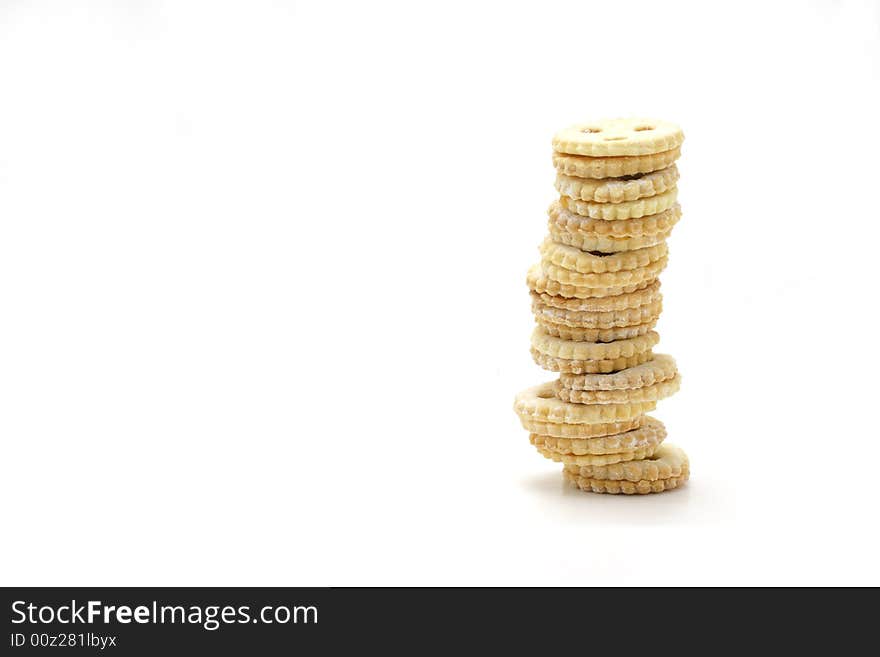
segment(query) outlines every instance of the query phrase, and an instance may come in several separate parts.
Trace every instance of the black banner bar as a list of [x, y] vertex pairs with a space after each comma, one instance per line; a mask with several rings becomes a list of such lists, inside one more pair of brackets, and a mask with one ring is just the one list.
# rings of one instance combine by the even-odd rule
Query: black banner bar
[[629, 589], [444, 589], [215, 588], [0, 588], [4, 630], [0, 651], [4, 655], [51, 654], [112, 654], [119, 655], [206, 654], [360, 654], [369, 649], [398, 649], [409, 655], [440, 650], [470, 652], [479, 645], [495, 652], [503, 645], [534, 651], [581, 649], [594, 651], [603, 644], [627, 653], [626, 646], [637, 648], [643, 639], [651, 645], [665, 635], [675, 648], [695, 626], [701, 636], [723, 637], [725, 645], [743, 643], [754, 632], [766, 638], [783, 630], [788, 618], [793, 634], [806, 627], [831, 629], [836, 619], [851, 629], [870, 627], [871, 606], [828, 604], [829, 595], [789, 590]]

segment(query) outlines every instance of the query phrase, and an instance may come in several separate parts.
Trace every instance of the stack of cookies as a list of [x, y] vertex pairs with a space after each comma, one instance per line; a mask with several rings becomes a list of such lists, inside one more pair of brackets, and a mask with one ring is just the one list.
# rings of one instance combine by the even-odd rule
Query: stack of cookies
[[549, 207], [549, 234], [540, 247], [541, 262], [529, 270], [527, 279], [537, 326], [531, 338], [531, 352], [536, 364], [559, 375], [558, 379], [518, 393], [514, 408], [534, 445], [543, 456], [564, 464], [563, 476], [582, 490], [604, 493], [652, 493], [676, 488], [689, 478], [689, 462], [683, 450], [663, 442], [667, 434], [662, 422], [645, 414], [655, 409], [657, 401], [676, 392], [681, 381], [673, 358], [652, 351], [660, 339], [654, 328], [662, 308], [659, 277], [668, 260], [667, 239], [681, 215], [676, 185], [679, 176], [676, 163], [684, 137], [680, 128], [668, 122], [644, 119], [616, 119], [583, 123], [558, 132], [553, 139], [556, 187], [561, 197]]

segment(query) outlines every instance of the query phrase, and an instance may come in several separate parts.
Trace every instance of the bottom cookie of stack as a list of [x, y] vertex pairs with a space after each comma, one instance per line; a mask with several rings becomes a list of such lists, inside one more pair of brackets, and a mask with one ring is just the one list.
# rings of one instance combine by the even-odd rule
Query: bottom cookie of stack
[[644, 459], [608, 465], [587, 465], [565, 464], [563, 471], [564, 478], [582, 490], [600, 493], [633, 495], [662, 492], [676, 488], [685, 482], [689, 476], [689, 461], [683, 450], [671, 444], [663, 444], [650, 456]]

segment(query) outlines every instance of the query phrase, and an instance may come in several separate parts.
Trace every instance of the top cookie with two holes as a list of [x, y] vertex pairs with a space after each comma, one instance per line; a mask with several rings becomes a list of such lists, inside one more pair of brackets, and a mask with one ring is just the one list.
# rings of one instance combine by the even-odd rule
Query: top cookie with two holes
[[639, 156], [666, 152], [680, 147], [684, 139], [681, 128], [670, 122], [655, 119], [637, 118], [628, 119], [605, 119], [575, 124], [556, 133], [553, 138], [553, 149], [559, 153], [596, 157]]

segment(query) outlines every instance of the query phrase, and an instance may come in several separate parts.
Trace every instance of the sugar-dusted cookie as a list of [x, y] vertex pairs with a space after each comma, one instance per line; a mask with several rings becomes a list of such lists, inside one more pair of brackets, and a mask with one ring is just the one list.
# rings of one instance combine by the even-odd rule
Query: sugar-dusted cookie
[[565, 470], [573, 474], [591, 479], [627, 481], [636, 482], [644, 480], [651, 481], [681, 476], [683, 469], [689, 465], [688, 458], [682, 449], [674, 445], [665, 443], [660, 445], [651, 458], [632, 463], [625, 466], [604, 467], [596, 465], [566, 465]]
[[[546, 328], [550, 325], [558, 328], [563, 327], [585, 330], [589, 329], [598, 330], [649, 324], [656, 322], [662, 310], [662, 297], [634, 308], [627, 308], [605, 312], [572, 310], [554, 307], [543, 302], [538, 295], [533, 293], [532, 310], [537, 322]], [[548, 333], [554, 334], [548, 328]]]
[[612, 390], [574, 390], [566, 387], [559, 381], [555, 382], [554, 387], [557, 396], [560, 400], [574, 403], [591, 404], [607, 404], [652, 401], [657, 401], [675, 394], [680, 389], [681, 379], [680, 374], [675, 374], [672, 378], [645, 386]]
[[577, 200], [607, 203], [618, 203], [658, 195], [674, 187], [679, 178], [678, 168], [673, 166], [646, 174], [616, 178], [592, 179], [558, 174], [555, 183], [556, 189], [562, 196]]
[[614, 464], [608, 463], [603, 464], [593, 463], [584, 464], [566, 463], [563, 470], [564, 478], [582, 490], [600, 493], [621, 494], [644, 494], [661, 492], [679, 487], [689, 478], [689, 460], [684, 451], [673, 445], [664, 443], [657, 448], [653, 454], [641, 460], [631, 460]]
[[549, 226], [559, 231], [595, 237], [611, 237], [616, 238], [649, 236], [670, 230], [681, 218], [681, 206], [677, 203], [660, 212], [635, 218], [608, 220], [581, 215], [569, 209], [569, 200], [563, 198], [552, 202], [548, 209]]

